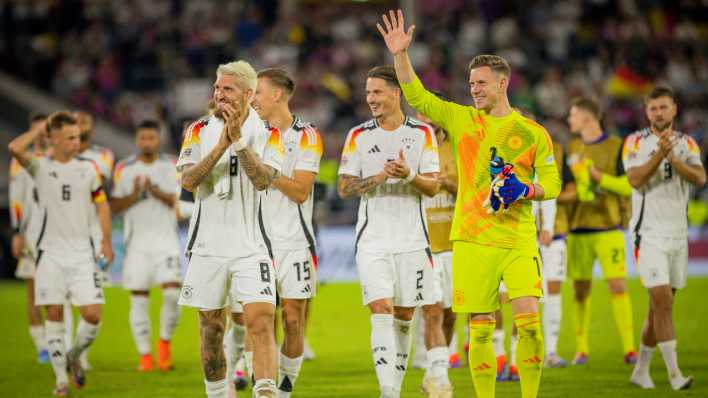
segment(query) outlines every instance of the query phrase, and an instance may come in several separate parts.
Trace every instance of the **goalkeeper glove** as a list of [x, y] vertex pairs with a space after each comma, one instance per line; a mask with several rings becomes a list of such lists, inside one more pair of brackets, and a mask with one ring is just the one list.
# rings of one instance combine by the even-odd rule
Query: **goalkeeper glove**
[[496, 183], [493, 189], [495, 195], [500, 198], [506, 209], [513, 203], [523, 198], [528, 199], [532, 198], [534, 194], [534, 189], [533, 185], [527, 185], [518, 180], [515, 173], [512, 171], [512, 167], [505, 167], [504, 172], [505, 178], [501, 181]]

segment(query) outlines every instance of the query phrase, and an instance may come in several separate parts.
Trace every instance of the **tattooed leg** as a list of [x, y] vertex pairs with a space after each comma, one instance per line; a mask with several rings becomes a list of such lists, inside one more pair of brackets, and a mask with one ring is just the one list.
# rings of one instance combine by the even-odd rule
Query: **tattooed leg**
[[225, 328], [225, 312], [222, 308], [218, 310], [199, 311], [200, 331], [201, 358], [204, 374], [207, 381], [216, 381], [223, 380], [226, 376], [226, 361], [223, 346], [223, 340]]

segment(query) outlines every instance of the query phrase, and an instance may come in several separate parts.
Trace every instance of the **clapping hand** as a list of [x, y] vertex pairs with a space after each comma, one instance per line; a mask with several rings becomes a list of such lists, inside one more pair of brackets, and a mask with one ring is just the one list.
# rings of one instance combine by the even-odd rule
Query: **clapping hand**
[[387, 162], [384, 168], [385, 171], [390, 177], [395, 178], [404, 179], [408, 177], [411, 171], [407, 164], [405, 157], [403, 153], [403, 150], [399, 150], [399, 156], [397, 160]]

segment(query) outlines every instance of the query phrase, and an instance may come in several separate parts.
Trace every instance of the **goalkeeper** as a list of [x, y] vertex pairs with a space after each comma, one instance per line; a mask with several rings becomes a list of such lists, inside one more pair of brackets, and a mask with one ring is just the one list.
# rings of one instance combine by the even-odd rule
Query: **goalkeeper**
[[[495, 326], [494, 312], [499, 306], [498, 294], [499, 284], [503, 280], [508, 290], [519, 335], [517, 354], [523, 397], [537, 397], [543, 361], [543, 340], [540, 327], [538, 298], [542, 296], [541, 266], [536, 241], [536, 232], [531, 201], [555, 198], [559, 194], [561, 183], [553, 155], [553, 146], [548, 133], [543, 127], [511, 109], [507, 95], [510, 73], [510, 66], [503, 58], [492, 55], [481, 55], [474, 58], [469, 67], [470, 90], [475, 106], [465, 106], [442, 100], [425, 89], [413, 70], [407, 51], [412, 39], [414, 25], [405, 31], [401, 10], [383, 16], [383, 25], [377, 26], [394, 58], [396, 72], [405, 97], [411, 106], [450, 133], [457, 161], [459, 185], [450, 239], [453, 243], [453, 311], [471, 313], [470, 330], [469, 365], [477, 396], [483, 398], [494, 396], [496, 377], [496, 359], [492, 344], [492, 336]], [[503, 178], [495, 177], [501, 159], [506, 165], [502, 169]]]

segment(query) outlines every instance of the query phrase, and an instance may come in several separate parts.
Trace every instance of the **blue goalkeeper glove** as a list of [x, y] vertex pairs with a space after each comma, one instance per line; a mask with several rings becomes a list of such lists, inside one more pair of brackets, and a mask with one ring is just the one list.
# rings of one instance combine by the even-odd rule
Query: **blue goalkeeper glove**
[[488, 197], [483, 204], [483, 208], [487, 209], [488, 213], [496, 213], [501, 207], [501, 201], [495, 194], [493, 188], [500, 180], [505, 177], [501, 174], [505, 165], [503, 159], [503, 158], [496, 156], [490, 160], [489, 170], [491, 181], [490, 188], [490, 192]]
[[494, 192], [504, 205], [505, 210], [513, 203], [523, 198], [529, 199], [533, 197], [534, 193], [534, 189], [532, 185], [527, 185], [518, 180], [515, 173], [509, 170], [509, 172], [504, 180], [497, 184], [493, 188]]

